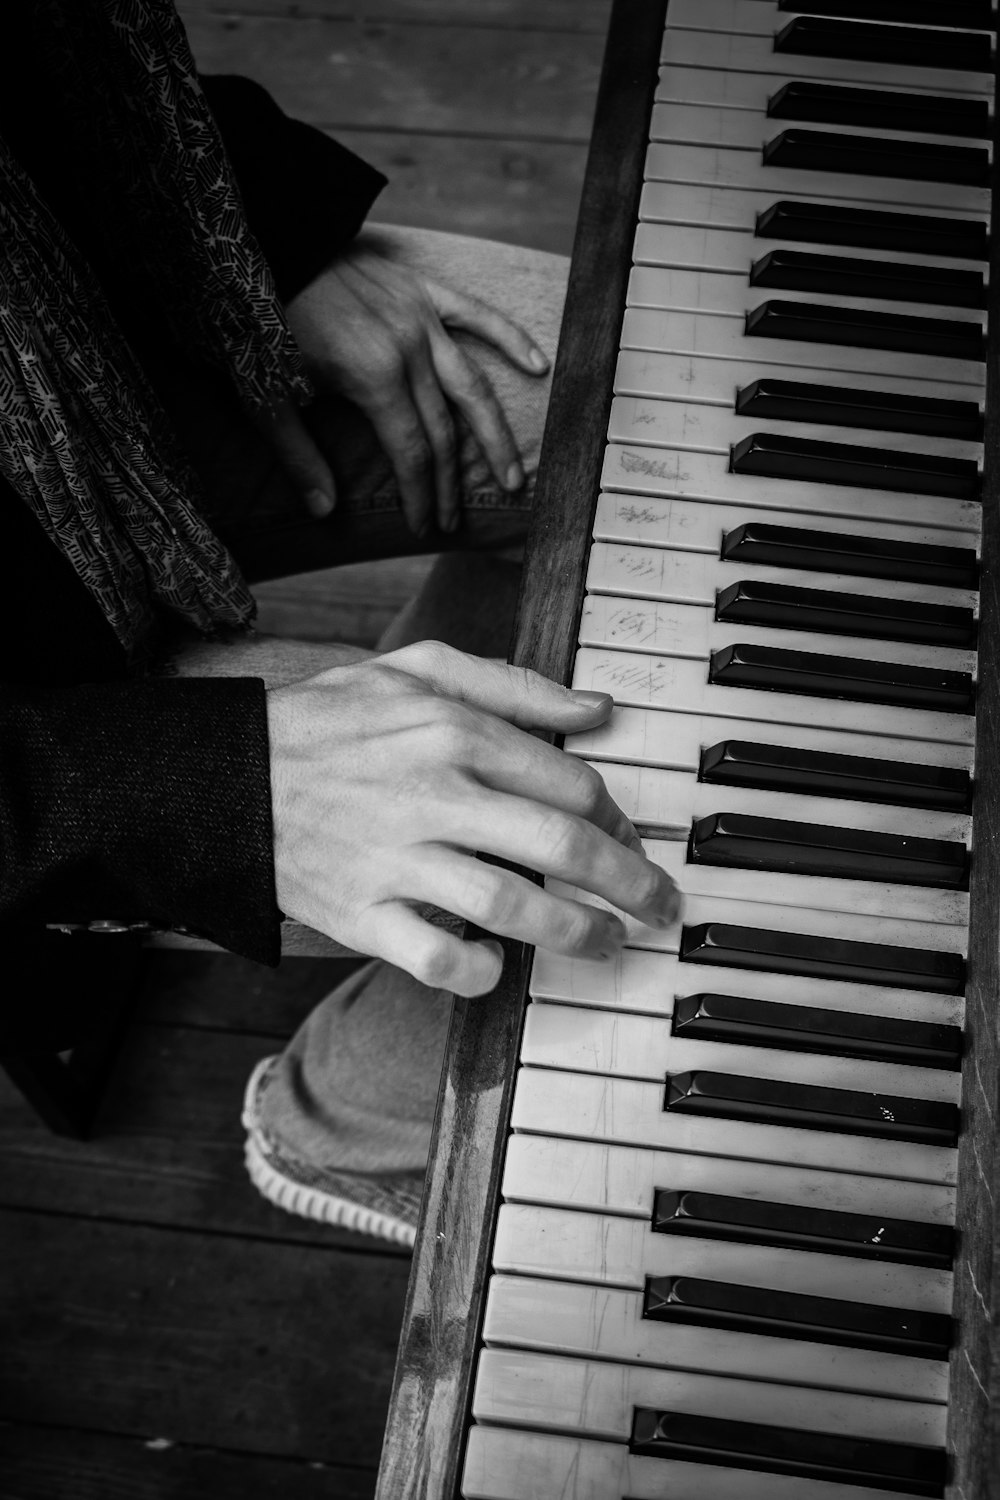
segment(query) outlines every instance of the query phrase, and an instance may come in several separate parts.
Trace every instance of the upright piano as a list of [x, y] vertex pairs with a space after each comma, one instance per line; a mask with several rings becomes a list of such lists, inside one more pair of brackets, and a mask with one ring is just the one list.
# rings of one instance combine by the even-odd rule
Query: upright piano
[[491, 998], [457, 1002], [380, 1477], [379, 1500], [861, 1500], [1000, 1496], [998, 1292], [998, 1004], [1000, 988], [997, 263], [990, 233], [997, 13], [980, 0], [615, 0], [595, 123], [512, 659], [617, 700], [611, 723], [566, 745], [592, 762], [685, 894], [684, 916], [666, 933], [634, 924], [618, 961], [585, 964], [508, 945], [504, 980]]

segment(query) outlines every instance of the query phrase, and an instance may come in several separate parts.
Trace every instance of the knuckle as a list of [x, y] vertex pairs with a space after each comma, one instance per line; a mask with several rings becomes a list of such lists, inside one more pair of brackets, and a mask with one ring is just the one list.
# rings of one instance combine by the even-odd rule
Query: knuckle
[[451, 940], [444, 934], [432, 930], [425, 941], [421, 950], [415, 955], [412, 970], [414, 977], [429, 987], [440, 989], [448, 988], [454, 978], [456, 966]]
[[605, 796], [605, 784], [600, 774], [593, 766], [572, 756], [566, 757], [572, 768], [571, 774], [575, 777], [573, 789], [576, 800], [583, 815], [590, 817], [599, 811]]
[[515, 887], [498, 872], [477, 861], [477, 869], [469, 878], [467, 885], [467, 894], [478, 923], [496, 930], [504, 930], [517, 919], [521, 906], [520, 896]]
[[567, 872], [580, 868], [586, 861], [589, 851], [589, 840], [583, 827], [575, 818], [559, 811], [552, 811], [544, 816], [539, 832], [541, 846], [546, 850], [547, 857], [558, 867]]
[[405, 476], [420, 476], [425, 475], [432, 463], [432, 454], [430, 444], [422, 437], [411, 437], [402, 444], [399, 451], [398, 460], [399, 469]]

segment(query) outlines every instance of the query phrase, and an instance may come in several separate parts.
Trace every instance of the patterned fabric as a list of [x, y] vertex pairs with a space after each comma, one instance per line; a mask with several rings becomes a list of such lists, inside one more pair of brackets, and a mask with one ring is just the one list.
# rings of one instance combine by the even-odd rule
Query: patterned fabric
[[[255, 606], [236, 565], [198, 512], [196, 480], [176, 451], [167, 420], [115, 322], [95, 278], [10, 152], [0, 143], [0, 469], [89, 588], [129, 654], [139, 656], [155, 610], [164, 607], [204, 631], [251, 624]], [[185, 36], [171, 0], [36, 0], [37, 37], [56, 75], [77, 130], [66, 144], [108, 230], [121, 276], [134, 281], [136, 296], [155, 299], [180, 346], [228, 372], [249, 411], [310, 395], [309, 387], [265, 262], [249, 230], [218, 131], [199, 86]]]

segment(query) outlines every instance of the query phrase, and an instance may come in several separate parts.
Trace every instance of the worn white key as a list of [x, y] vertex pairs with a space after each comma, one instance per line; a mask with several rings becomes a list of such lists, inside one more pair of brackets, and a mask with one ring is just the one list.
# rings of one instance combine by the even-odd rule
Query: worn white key
[[523, 1065], [661, 1082], [668, 1076], [702, 1069], [747, 1077], [958, 1104], [960, 1094], [960, 1075], [952, 1071], [869, 1061], [816, 1053], [695, 1040], [673, 1036], [669, 1019], [534, 1001], [527, 1007], [520, 1056]]
[[638, 1293], [496, 1274], [490, 1280], [482, 1337], [487, 1346], [526, 1348], [693, 1370], [934, 1402], [947, 1401], [947, 1365], [943, 1362], [754, 1334], [738, 1334], [677, 1324], [664, 1325], [642, 1317], [642, 1297]]
[[[717, 592], [742, 578], [869, 597], [970, 608], [977, 605], [977, 592], [898, 580], [872, 578], [752, 564], [694, 551], [595, 541], [591, 553], [586, 586], [594, 593], [612, 594], [624, 599], [658, 599], [715, 609]], [[845, 640], [845, 654], [851, 654]], [[958, 669], [968, 670], [967, 663]]]
[[944, 1412], [938, 1403], [906, 1402], [885, 1398], [877, 1402], [845, 1392], [823, 1391], [761, 1381], [744, 1381], [686, 1371], [667, 1371], [516, 1350], [496, 1349], [482, 1351], [473, 1399], [475, 1420], [628, 1441], [635, 1406], [669, 1410], [772, 1425], [779, 1410], [783, 1425], [801, 1430], [849, 1433], [861, 1437], [940, 1445], [944, 1442]]
[[594, 537], [598, 540], [693, 551], [719, 557], [725, 535], [743, 524], [757, 521], [854, 536], [874, 537], [941, 546], [964, 546], [976, 552], [977, 535], [957, 536], [951, 531], [930, 526], [913, 526], [885, 517], [867, 519], [862, 526], [855, 518], [797, 511], [793, 520], [783, 520], [766, 507], [654, 497], [639, 497], [610, 492], [600, 494], [594, 519]]
[[[976, 654], [970, 650], [933, 647], [854, 636], [729, 624], [716, 622], [711, 605], [698, 601], [694, 605], [621, 598], [600, 593], [587, 594], [580, 626], [580, 642], [585, 645], [647, 652], [707, 662], [713, 652], [738, 639], [743, 643], [803, 651], [815, 654], [841, 654], [902, 664], [931, 666], [974, 674]], [[745, 566], [731, 574], [731, 581], [744, 580], [762, 581], [756, 571]], [[592, 579], [597, 589], [605, 583], [598, 571]], [[804, 576], [789, 571], [788, 583], [796, 582]], [[702, 562], [702, 554], [688, 554]], [[768, 582], [785, 582], [771, 577]]]
[[[833, 1298], [865, 1304], [950, 1314], [952, 1301], [943, 1299], [939, 1280], [927, 1281], [924, 1269], [802, 1251], [659, 1233], [641, 1219], [506, 1202], [500, 1209], [492, 1253], [493, 1270], [510, 1274], [529, 1275], [643, 1291], [647, 1276], [687, 1276], [814, 1297]], [[936, 1277], [950, 1280], [947, 1273], [937, 1272]]]
[[[950, 1227], [955, 1221], [955, 1189], [947, 1185], [815, 1170], [797, 1164], [731, 1159], [644, 1147], [519, 1132], [509, 1137], [501, 1192], [505, 1201], [626, 1217], [651, 1223], [656, 1191], [697, 1191], [754, 1201], [825, 1207], [833, 1212], [858, 1213]], [[920, 1307], [945, 1313], [951, 1310], [952, 1276], [948, 1270], [912, 1268], [922, 1287]], [[531, 1118], [530, 1103], [521, 1102], [521, 1117]], [[870, 1262], [872, 1266], [888, 1273], [888, 1263]]]
[[[749, 345], [741, 358], [727, 359], [645, 350], [624, 349], [619, 353], [614, 386], [617, 394], [721, 407], [734, 414], [737, 393], [759, 378], [788, 380], [805, 385], [826, 385], [842, 391], [911, 395], [925, 398], [930, 396], [982, 406], [981, 392], [970, 387], [944, 381], [936, 383], [932, 393], [924, 381], [885, 375], [876, 377], [856, 371], [810, 372], [797, 365], [768, 365], [765, 369], [750, 356]], [[854, 429], [858, 441], [875, 441], [874, 430]], [[692, 229], [693, 234], [709, 233]]]
[[[756, 152], [786, 129], [802, 126], [830, 135], [882, 135], [881, 130], [833, 123], [801, 122], [790, 119], [769, 118], [765, 110], [734, 110], [720, 104], [696, 104], [672, 101], [655, 103], [651, 117], [649, 139], [658, 143], [701, 145]], [[956, 145], [956, 137], [908, 131], [893, 133], [893, 138], [925, 144]], [[854, 180], [854, 173], [844, 175], [844, 180]]]
[[539, 948], [535, 952], [530, 991], [535, 999], [658, 1015], [671, 1014], [675, 999], [704, 991], [766, 1000], [780, 1004], [807, 1005], [853, 1013], [886, 1016], [962, 1026], [965, 1002], [959, 997], [874, 985], [807, 978], [717, 966], [709, 971], [680, 961], [677, 955], [627, 948], [609, 960], [576, 959]]
[[[699, 225], [650, 223], [639, 223], [636, 228], [632, 257], [635, 264], [685, 267], [715, 272], [748, 275], [753, 264], [771, 250], [791, 250], [801, 254], [830, 254], [850, 260], [875, 260], [882, 265], [902, 264], [968, 270], [983, 274], [986, 268], [982, 262], [905, 252], [837, 245], [831, 246], [755, 237], [752, 224], [740, 229], [714, 229]], [[743, 117], [737, 112], [731, 112], [737, 120]]]
[[843, 308], [849, 300], [850, 308], [926, 318], [935, 316], [985, 329], [986, 310], [942, 307], [855, 297], [750, 285], [745, 275], [663, 267], [634, 266], [629, 277], [627, 305], [634, 308], [655, 308], [713, 314], [743, 319], [755, 309], [778, 298], [816, 306]]
[[870, 431], [836, 426], [784, 421], [760, 415], [746, 416], [692, 399], [688, 404], [618, 394], [613, 401], [609, 421], [608, 438], [614, 441], [713, 453], [728, 457], [734, 444], [757, 433], [824, 442], [835, 441], [858, 450], [862, 458], [866, 449], [875, 448], [917, 456], [930, 455], [965, 460], [981, 465], [983, 447], [979, 441], [907, 433]]
[[[978, 393], [983, 389], [983, 366], [980, 362], [878, 349], [863, 349], [848, 345], [816, 344], [798, 340], [746, 335], [743, 319], [723, 315], [645, 308], [627, 308], [624, 317], [620, 347], [661, 352], [753, 361], [761, 366], [760, 375], [766, 375], [770, 364], [788, 365], [831, 375], [842, 370], [865, 374], [870, 379], [886, 375], [919, 378], [933, 383], [939, 378], [968, 386]], [[797, 296], [772, 292], [773, 300], [801, 301]]]
[[[609, 443], [605, 450], [602, 483], [607, 491], [625, 491], [631, 500], [650, 495], [773, 511], [776, 520], [801, 513], [813, 516], [840, 516], [863, 524], [872, 511], [872, 491], [818, 483], [781, 484], [759, 476], [730, 474], [728, 460], [719, 455], [673, 450], [655, 450], [634, 445]], [[883, 492], [877, 501], [881, 520], [979, 535], [982, 513], [978, 502], [933, 496], [913, 496]], [[964, 544], [956, 536], [955, 545]]]
[[[689, 31], [668, 29], [664, 34], [661, 62], [678, 66], [766, 74], [780, 73], [786, 80], [802, 78], [878, 87], [887, 84], [885, 63], [775, 53], [771, 37], [734, 35], [725, 32]], [[939, 94], [957, 94], [991, 97], [994, 83], [989, 74], [976, 74], [947, 69], [900, 66], [892, 68], [892, 86], [896, 91], [924, 90]]]
[[[625, 1444], [475, 1424], [469, 1434], [462, 1480], [462, 1495], [468, 1500], [585, 1500], [662, 1500], [666, 1496], [683, 1496], [683, 1500], [885, 1500], [885, 1490], [692, 1463], [632, 1455]], [[917, 1500], [902, 1494], [896, 1500]]]
[[[739, 110], [766, 111], [769, 101], [791, 78], [783, 69], [785, 58], [774, 53], [769, 71], [747, 72], [701, 66], [692, 67], [667, 59], [661, 68], [655, 95], [656, 102], [673, 102], [722, 106]], [[955, 91], [946, 87], [912, 90], [947, 96]], [[878, 81], [885, 86], [889, 81], [884, 76]], [[890, 82], [896, 87], [895, 74]]]
[[[963, 745], [973, 744], [975, 727], [973, 715], [944, 713], [788, 693], [768, 692], [709, 683], [706, 664], [671, 658], [594, 648], [581, 648], [575, 661], [573, 687], [610, 694], [618, 703], [636, 707], [660, 708], [730, 719], [734, 725], [767, 718], [785, 725], [845, 730], [854, 733]], [[748, 731], [732, 729], [732, 737], [750, 738]]]
[[771, 745], [796, 746], [805, 749], [921, 764], [972, 769], [974, 757], [971, 740], [961, 745], [837, 730], [830, 726], [790, 728], [774, 721], [770, 694], [757, 721], [735, 726], [732, 720], [717, 715], [679, 712], [664, 704], [655, 710], [618, 705], [605, 725], [567, 738], [566, 748], [573, 753], [597, 760], [614, 760], [697, 772], [702, 749], [733, 738]]
[[686, 183], [772, 194], [775, 199], [790, 195], [805, 196], [822, 200], [833, 199], [862, 207], [874, 205], [905, 208], [916, 206], [935, 209], [940, 213], [987, 214], [990, 208], [989, 188], [975, 186], [794, 168], [765, 163], [757, 153], [720, 146], [703, 146], [652, 141], [648, 147], [644, 167], [645, 182]]
[[651, 836], [686, 837], [695, 819], [724, 812], [908, 836], [918, 832], [921, 837], [968, 843], [971, 837], [971, 818], [966, 814], [934, 809], [919, 810], [882, 803], [797, 794], [745, 786], [701, 783], [693, 773], [605, 761], [590, 761], [600, 773], [612, 797], [632, 821], [649, 827]]
[[521, 1068], [518, 1073], [511, 1120], [513, 1130], [613, 1144], [632, 1144], [648, 1148], [742, 1161], [778, 1163], [818, 1170], [946, 1185], [955, 1183], [958, 1153], [952, 1149], [809, 1130], [679, 1114], [664, 1110], [664, 1084], [536, 1068]]
[[[783, 29], [794, 16], [794, 11], [781, 10], [774, 0], [671, 0], [667, 15], [666, 27], [668, 31], [686, 29], [718, 31], [772, 37]], [[935, 26], [945, 30], [949, 27], [948, 9], [944, 5]]]

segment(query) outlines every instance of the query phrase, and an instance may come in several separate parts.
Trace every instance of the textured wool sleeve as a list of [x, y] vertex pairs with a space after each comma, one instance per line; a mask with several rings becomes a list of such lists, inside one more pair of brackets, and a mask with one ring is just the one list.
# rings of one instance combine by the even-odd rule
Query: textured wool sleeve
[[265, 692], [261, 680], [163, 678], [43, 690], [6, 686], [0, 690], [0, 922], [28, 928], [52, 922], [147, 921], [166, 928], [183, 927], [258, 962], [276, 964], [280, 955], [280, 916], [274, 897], [269, 766]]
[[200, 78], [242, 192], [248, 222], [273, 272], [280, 298], [287, 302], [319, 273], [325, 264], [356, 235], [387, 178], [315, 127], [286, 116], [261, 85], [235, 75], [207, 75]]

